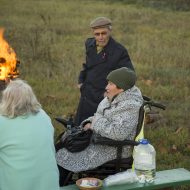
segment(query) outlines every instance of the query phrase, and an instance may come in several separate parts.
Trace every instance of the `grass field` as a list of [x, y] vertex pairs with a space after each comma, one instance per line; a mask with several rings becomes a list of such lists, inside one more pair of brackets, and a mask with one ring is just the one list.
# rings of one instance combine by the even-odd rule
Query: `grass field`
[[5, 37], [16, 52], [21, 63], [20, 70], [20, 78], [27, 80], [33, 88], [43, 107], [50, 116], [56, 129], [56, 136], [61, 130], [61, 126], [54, 121], [54, 117], [59, 116], [67, 115], [75, 113], [79, 98], [79, 92], [77, 88], [77, 78], [83, 62], [85, 61], [84, 44], [85, 39], [91, 36], [91, 32], [89, 26], [89, 22], [97, 16], [106, 16], [111, 18], [113, 22], [113, 37], [127, 47], [138, 76], [137, 86], [139, 86], [143, 93], [164, 104], [168, 107], [162, 114], [165, 122], [160, 122], [154, 127], [146, 127], [146, 136], [152, 143], [155, 147], [157, 152], [157, 170], [181, 167], [190, 169], [190, 89], [190, 16], [188, 1], [182, 1], [180, 5], [178, 1], [174, 4], [158, 4], [159, 0], [151, 1], [151, 4], [146, 1], [118, 1], [72, 0], [68, 1], [64, 0], [35, 0], [13, 0], [9, 1], [5, 0], [0, 0], [0, 27], [5, 27]]

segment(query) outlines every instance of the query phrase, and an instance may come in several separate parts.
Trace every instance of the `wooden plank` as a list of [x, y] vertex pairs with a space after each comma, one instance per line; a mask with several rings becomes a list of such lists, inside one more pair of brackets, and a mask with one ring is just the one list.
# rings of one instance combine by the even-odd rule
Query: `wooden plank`
[[[150, 184], [145, 183], [145, 184], [136, 183], [130, 184], [125, 184], [112, 186], [106, 187], [102, 187], [101, 190], [150, 190], [163, 188], [168, 187], [175, 187], [177, 186], [189, 184], [190, 187], [190, 172], [187, 170], [183, 168], [179, 168], [179, 169], [166, 170], [157, 172], [155, 182]], [[76, 190], [78, 189], [76, 185], [70, 185], [68, 186], [66, 186], [59, 189], [61, 190]]]

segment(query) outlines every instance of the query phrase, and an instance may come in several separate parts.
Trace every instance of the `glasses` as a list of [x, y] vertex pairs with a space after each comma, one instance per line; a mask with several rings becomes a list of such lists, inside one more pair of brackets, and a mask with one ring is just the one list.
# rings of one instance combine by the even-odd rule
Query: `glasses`
[[94, 34], [96, 37], [102, 35], [100, 36], [104, 36], [108, 34], [106, 31], [104, 32], [94, 33]]

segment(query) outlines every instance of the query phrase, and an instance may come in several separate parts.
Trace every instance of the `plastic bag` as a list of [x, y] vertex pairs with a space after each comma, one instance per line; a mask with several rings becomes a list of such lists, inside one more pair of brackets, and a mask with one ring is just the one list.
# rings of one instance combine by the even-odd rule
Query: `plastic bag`
[[128, 171], [118, 173], [113, 175], [108, 176], [105, 180], [104, 178], [104, 186], [118, 185], [126, 183], [133, 183], [138, 181], [137, 175], [136, 175], [134, 171], [130, 170], [126, 170]]

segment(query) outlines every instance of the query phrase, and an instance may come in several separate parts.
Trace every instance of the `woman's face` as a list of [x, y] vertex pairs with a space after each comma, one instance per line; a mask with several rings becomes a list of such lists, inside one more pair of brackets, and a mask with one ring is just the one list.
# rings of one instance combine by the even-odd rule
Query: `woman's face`
[[105, 96], [107, 96], [110, 101], [115, 95], [116, 95], [124, 91], [123, 89], [119, 89], [115, 84], [110, 81], [108, 81], [108, 83], [106, 87], [106, 92]]

